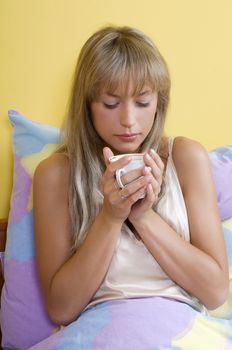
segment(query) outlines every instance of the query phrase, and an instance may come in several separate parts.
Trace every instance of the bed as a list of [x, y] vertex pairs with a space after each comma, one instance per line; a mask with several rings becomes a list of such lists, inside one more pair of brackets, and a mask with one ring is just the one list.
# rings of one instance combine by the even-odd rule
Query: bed
[[[59, 129], [35, 122], [15, 111], [9, 111], [9, 116], [13, 129], [14, 178], [9, 218], [0, 221], [0, 248], [4, 255], [3, 264], [4, 271], [0, 270], [1, 302], [1, 314], [2, 348], [9, 350], [52, 350], [56, 349], [65, 350], [81, 349], [86, 350], [128, 350], [132, 349], [139, 350], [157, 349], [162, 350], [206, 350], [232, 349], [232, 285], [230, 284], [230, 294], [223, 306], [205, 315], [200, 313], [183, 303], [159, 297], [127, 299], [103, 302], [84, 311], [79, 318], [66, 327], [57, 328], [49, 319], [45, 310], [36, 274], [34, 250], [33, 230], [32, 182], [34, 170], [39, 162], [53, 152], [59, 143]], [[230, 283], [232, 276], [232, 145], [224, 145], [209, 152], [217, 193], [219, 208], [227, 247], [228, 259], [230, 267]]]

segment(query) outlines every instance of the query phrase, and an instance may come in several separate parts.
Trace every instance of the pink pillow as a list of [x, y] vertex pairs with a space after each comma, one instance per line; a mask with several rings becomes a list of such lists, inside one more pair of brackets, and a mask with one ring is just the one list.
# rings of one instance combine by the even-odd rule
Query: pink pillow
[[[27, 349], [50, 335], [56, 326], [49, 321], [45, 310], [38, 282], [35, 266], [35, 258], [33, 234], [33, 213], [31, 191], [33, 174], [36, 166], [43, 159], [50, 155], [55, 149], [59, 141], [59, 129], [53, 127], [48, 125], [38, 123], [28, 119], [17, 112], [10, 110], [9, 116], [13, 129], [14, 173], [14, 181], [11, 199], [11, 204], [4, 265], [4, 271], [5, 283], [3, 288], [1, 304], [1, 314], [2, 344], [3, 348], [16, 349], [20, 350]], [[231, 184], [232, 174], [232, 145], [219, 148], [209, 153], [210, 160], [212, 165], [221, 216], [223, 220], [232, 216], [232, 188]]]

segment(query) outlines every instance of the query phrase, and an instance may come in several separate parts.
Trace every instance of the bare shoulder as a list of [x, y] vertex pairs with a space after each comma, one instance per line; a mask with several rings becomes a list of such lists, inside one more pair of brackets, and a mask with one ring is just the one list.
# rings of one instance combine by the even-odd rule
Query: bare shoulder
[[[54, 240], [57, 240], [58, 234], [58, 226], [62, 227], [61, 234], [62, 240], [65, 236], [68, 240], [68, 233], [63, 229], [69, 225], [68, 201], [69, 185], [69, 162], [66, 155], [57, 153], [52, 155], [41, 162], [36, 169], [33, 179], [33, 203], [36, 232], [39, 232], [41, 238], [41, 232], [47, 232], [49, 227], [55, 227], [56, 236]], [[50, 237], [54, 237], [52, 233], [50, 233]]]
[[200, 161], [204, 160], [208, 157], [207, 153], [205, 149], [200, 143], [196, 141], [182, 136], [179, 136], [174, 139], [173, 148], [173, 157], [175, 164], [176, 162], [178, 163], [182, 161], [184, 162], [195, 161]]
[[57, 184], [58, 183], [63, 183], [68, 182], [69, 176], [69, 162], [68, 158], [65, 154], [61, 153], [56, 153], [54, 154], [40, 162], [35, 171], [34, 176], [34, 182], [40, 181], [41, 180], [44, 184], [53, 185]]
[[185, 137], [179, 136], [174, 139], [173, 147], [172, 152], [173, 161], [182, 187], [195, 175], [200, 176], [210, 172], [210, 166], [208, 154], [204, 147], [198, 142], [194, 140]]

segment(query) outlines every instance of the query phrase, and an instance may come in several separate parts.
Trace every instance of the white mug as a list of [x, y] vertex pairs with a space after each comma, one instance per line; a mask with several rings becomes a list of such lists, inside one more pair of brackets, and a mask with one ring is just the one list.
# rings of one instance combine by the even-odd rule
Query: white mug
[[138, 153], [131, 153], [133, 154], [128, 154], [116, 155], [109, 158], [109, 161], [112, 162], [116, 161], [123, 157], [128, 156], [131, 158], [130, 162], [122, 167], [116, 170], [116, 180], [120, 188], [122, 189], [124, 186], [121, 180], [121, 176], [126, 173], [132, 170], [136, 170], [135, 169], [144, 167], [145, 163], [143, 158], [144, 154]]

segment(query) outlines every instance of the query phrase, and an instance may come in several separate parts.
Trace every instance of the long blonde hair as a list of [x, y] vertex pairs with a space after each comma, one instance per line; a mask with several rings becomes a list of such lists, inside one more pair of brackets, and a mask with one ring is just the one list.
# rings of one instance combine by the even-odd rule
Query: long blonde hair
[[70, 161], [70, 184], [69, 203], [72, 228], [74, 249], [76, 249], [83, 240], [100, 209], [103, 202], [103, 197], [100, 191], [99, 184], [105, 167], [102, 154], [103, 143], [93, 126], [90, 110], [90, 105], [99, 95], [103, 88], [110, 92], [114, 92], [119, 85], [127, 89], [130, 82], [134, 82], [134, 95], [140, 92], [146, 83], [159, 94], [156, 114], [152, 128], [138, 151], [144, 152], [151, 147], [158, 150], [163, 131], [166, 113], [169, 99], [170, 83], [169, 74], [165, 61], [152, 41], [138, 30], [128, 27], [109, 27], [99, 30], [88, 39], [81, 51], [77, 63], [68, 116], [65, 122], [63, 132], [63, 145], [60, 150], [67, 153]]

